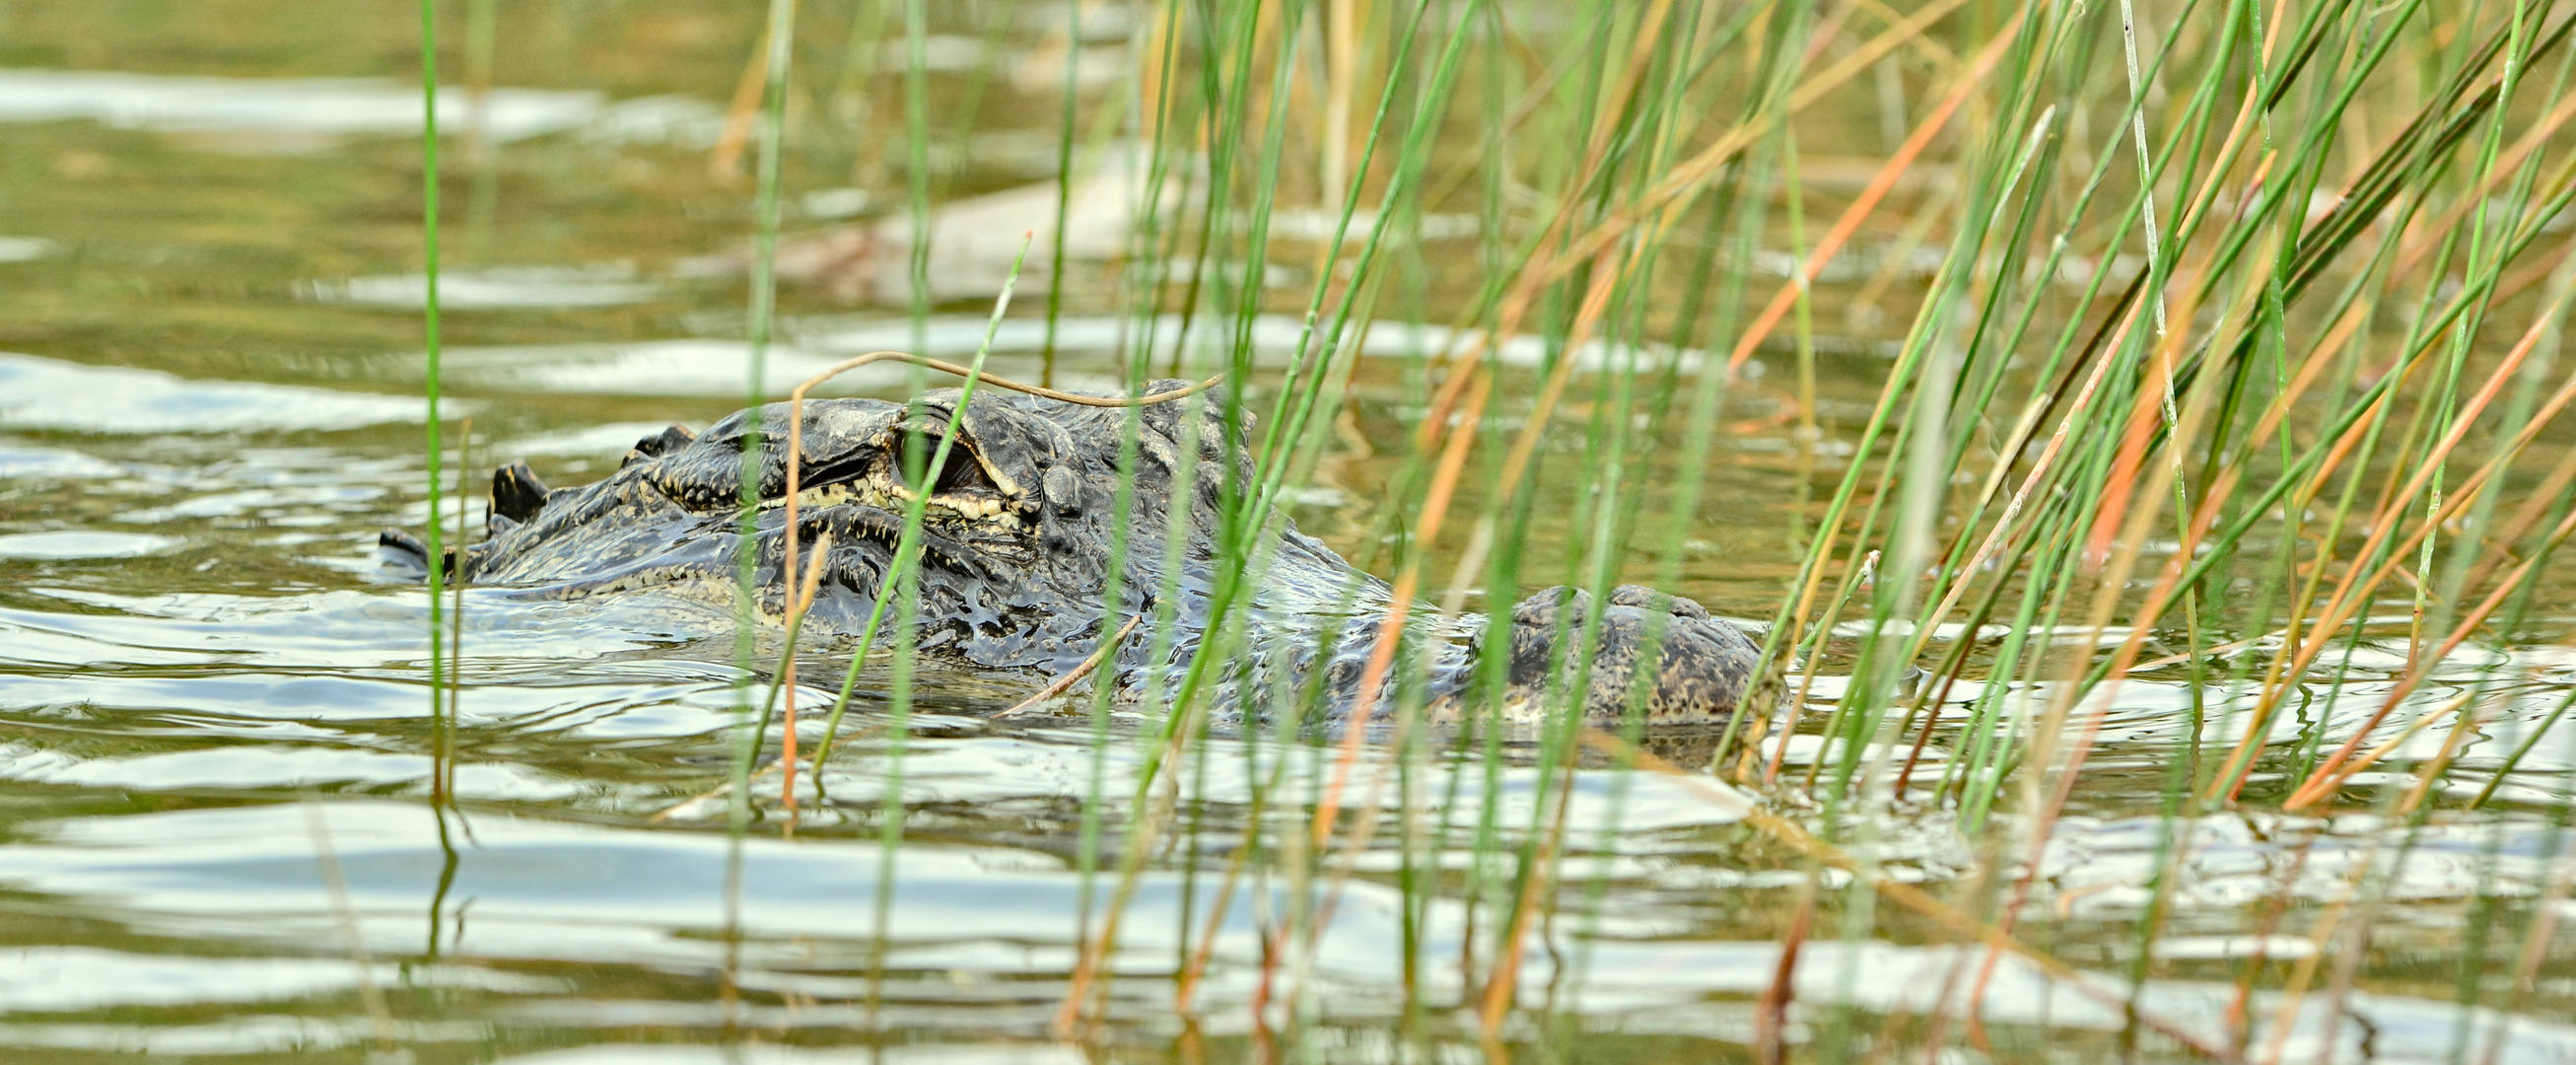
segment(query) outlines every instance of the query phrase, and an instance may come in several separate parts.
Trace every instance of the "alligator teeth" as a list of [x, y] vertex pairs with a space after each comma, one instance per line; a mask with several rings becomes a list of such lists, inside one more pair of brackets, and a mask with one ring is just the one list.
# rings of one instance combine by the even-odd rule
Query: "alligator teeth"
[[[800, 510], [832, 506], [852, 501], [882, 508], [890, 508], [893, 502], [884, 492], [874, 486], [844, 483], [801, 490], [795, 499]], [[782, 497], [764, 500], [761, 505], [763, 510], [784, 507], [786, 500]]]
[[[887, 486], [866, 482], [851, 482], [804, 489], [796, 494], [799, 511], [819, 509], [851, 502], [891, 511], [900, 511], [912, 501], [912, 493], [900, 486]], [[1010, 530], [1024, 528], [1023, 524], [1004, 499], [946, 496], [934, 496], [927, 501], [932, 506], [971, 521], [982, 521]], [[762, 510], [782, 508], [787, 501], [782, 497], [762, 501]]]

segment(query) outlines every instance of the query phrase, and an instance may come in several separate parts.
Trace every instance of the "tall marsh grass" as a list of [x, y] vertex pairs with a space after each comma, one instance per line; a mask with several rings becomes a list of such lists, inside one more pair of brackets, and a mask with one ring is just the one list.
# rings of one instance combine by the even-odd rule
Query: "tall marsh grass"
[[[2512, 652], [2565, 636], [2569, 586], [2554, 553], [2576, 527], [2576, 454], [2562, 417], [2576, 390], [2561, 331], [2576, 272], [2561, 213], [2576, 193], [2569, 12], [2534, 2], [1848, 2], [1036, 3], [834, 9], [774, 0], [764, 44], [750, 400], [761, 395], [782, 184], [890, 158], [797, 93], [900, 101], [903, 209], [923, 233], [936, 206], [933, 131], [973, 127], [930, 83], [930, 30], [983, 32], [995, 65], [1060, 54], [1059, 189], [1126, 153], [1137, 217], [1097, 308], [1128, 317], [1130, 341], [1109, 372], [1140, 397], [1154, 376], [1223, 377], [1221, 420], [1257, 460], [1248, 480], [1211, 465], [1227, 515], [1200, 656], [1138, 704], [1119, 704], [1106, 669], [1078, 703], [1092, 745], [1074, 860], [1087, 885], [1057, 1031], [1078, 1039], [1140, 1018], [1112, 985], [1164, 981], [1180, 1015], [1221, 1012], [1290, 1049], [1320, 1016], [1317, 945], [1355, 877], [1397, 889], [1403, 1029], [1560, 1050], [1604, 897], [1604, 839], [1571, 813], [1587, 793], [1617, 812], [1633, 772], [1670, 776], [1728, 810], [1808, 885], [1775, 920], [1800, 939], [1950, 941], [1989, 951], [1933, 1016], [1873, 1018], [1817, 1005], [1803, 1051], [1830, 1060], [1985, 1042], [1969, 1007], [2006, 953], [2117, 1005], [2166, 965], [2156, 948], [2195, 826], [2214, 811], [2375, 814], [2396, 852], [2429, 817], [2494, 817], [2498, 783], [2566, 712], [2517, 709], [2546, 661], [2514, 654], [2473, 682], [2443, 672], [2467, 649]], [[1679, 584], [1714, 513], [1758, 512], [1792, 546], [1761, 640], [1789, 695], [1677, 765], [1639, 728], [1427, 726], [1412, 654], [1388, 640], [1367, 658], [1403, 708], [1380, 728], [1308, 728], [1291, 712], [1239, 723], [1210, 715], [1279, 527], [1266, 517], [1346, 439], [1371, 330], [1451, 326], [1396, 375], [1403, 432], [1372, 442], [1395, 459], [1354, 559], [1393, 582], [1395, 615], [1500, 607], [1543, 585]], [[2368, 929], [2397, 876], [2367, 862], [2338, 900], [2274, 899], [2271, 932], [2318, 948], [2243, 963], [2233, 1028], [2198, 1031], [2134, 1009], [2130, 1036], [2154, 1051], [2269, 1060], [2303, 995], [2341, 996], [2369, 979]], [[2151, 817], [2164, 855], [2128, 952], [2078, 972], [2026, 936], [2053, 832], [2076, 801]], [[2550, 905], [2490, 892], [2457, 968], [2460, 1002], [2522, 1010], [2553, 955]], [[864, 667], [892, 669], [884, 745], [805, 772], [881, 777], [879, 923], [895, 890], [914, 611], [900, 596]], [[2181, 692], [2160, 775], [2088, 773], [2126, 684]], [[1153, 871], [1193, 884], [1165, 976], [1117, 976], [1128, 901]], [[1747, 418], [1794, 444], [1795, 497], [1742, 501], [1710, 490]], [[1827, 410], [1818, 388], [1820, 337], [1874, 340], [1884, 384], [1865, 408]], [[1250, 997], [1210, 1002], [1201, 989], [1233, 906], [1264, 930]], [[1889, 834], [1932, 832], [1974, 858], [1928, 885], [1885, 865]], [[753, 832], [751, 774], [766, 731], [746, 680], [733, 832]], [[1144, 615], [1167, 647], [1178, 588], [1111, 588], [1105, 616]], [[1075, 72], [1098, 26], [1124, 26], [1127, 64], [1105, 88]], [[790, 64], [815, 20], [849, 27], [848, 60], [810, 72]], [[1784, 979], [1753, 1016], [1755, 1048], [1782, 1053], [1793, 998]], [[1255, 319], [1273, 312], [1301, 323], [1292, 359], [1256, 358]], [[1059, 218], [1041, 312], [1052, 322], [1073, 303]], [[936, 247], [910, 243], [911, 315], [926, 320]], [[1293, 208], [1333, 220], [1322, 240], [1283, 237], [1273, 223]], [[1472, 220], [1472, 250], [1431, 253], [1428, 224]], [[430, 141], [431, 389], [436, 398], [435, 141]], [[2564, 822], [2567, 782], [2513, 800]], [[2465, 757], [2472, 740], [2509, 734], [2505, 757]], [[1535, 366], [1504, 357], [1519, 336], [1545, 341]], [[1295, 269], [1301, 286], [1265, 287], [1266, 264]], [[1939, 252], [1928, 277], [1906, 273], [1917, 247]], [[1077, 367], [1048, 342], [1046, 376]]]

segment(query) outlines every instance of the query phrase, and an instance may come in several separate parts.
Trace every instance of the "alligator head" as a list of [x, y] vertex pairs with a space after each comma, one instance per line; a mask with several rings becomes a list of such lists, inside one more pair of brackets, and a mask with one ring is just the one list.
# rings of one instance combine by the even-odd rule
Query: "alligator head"
[[[924, 652], [1046, 679], [1094, 655], [1100, 639], [1131, 631], [1112, 656], [1122, 692], [1169, 691], [1203, 646], [1222, 646], [1229, 665], [1203, 685], [1221, 705], [1258, 711], [1287, 699], [1312, 699], [1339, 717], [1365, 703], [1372, 717], [1392, 705], [1393, 683], [1362, 699], [1368, 657], [1390, 613], [1391, 591], [1274, 512], [1260, 516], [1276, 533], [1240, 597], [1238, 634], [1212, 645], [1210, 607], [1223, 576], [1243, 570], [1219, 544], [1241, 526], [1227, 522], [1228, 486], [1247, 486], [1253, 470], [1213, 395], [1128, 410], [984, 391], [961, 409], [958, 389], [930, 391], [908, 405], [859, 398], [807, 401], [795, 512], [798, 567], [786, 564], [788, 404], [734, 414], [697, 436], [678, 426], [638, 442], [615, 474], [582, 488], [549, 490], [518, 462], [494, 474], [488, 540], [447, 554], [446, 566], [467, 581], [564, 597], [651, 588], [731, 603], [737, 595], [747, 478], [757, 499], [748, 524], [759, 612], [782, 616], [792, 580], [822, 560], [805, 627], [848, 634], [864, 627], [894, 563], [908, 505], [921, 500], [915, 642]], [[1506, 653], [1501, 710], [1509, 720], [1535, 720], [1553, 705], [1580, 704], [1591, 719], [1613, 722], [1640, 706], [1651, 723], [1718, 724], [1770, 689], [1756, 680], [1757, 649], [1741, 631], [1690, 601], [1624, 585], [1601, 602], [1569, 588], [1542, 590], [1511, 609], [1506, 630], [1478, 616], [1415, 613], [1392, 674], [1424, 679], [1418, 695], [1437, 718], [1464, 713], [1490, 643]], [[1132, 628], [1105, 613], [1113, 574], [1131, 617], [1141, 602], [1156, 624]], [[380, 541], [393, 554], [426, 564], [419, 540], [389, 529]], [[956, 437], [944, 461], [927, 468], [952, 421]], [[1590, 657], [1566, 653], [1580, 638], [1594, 650]]]

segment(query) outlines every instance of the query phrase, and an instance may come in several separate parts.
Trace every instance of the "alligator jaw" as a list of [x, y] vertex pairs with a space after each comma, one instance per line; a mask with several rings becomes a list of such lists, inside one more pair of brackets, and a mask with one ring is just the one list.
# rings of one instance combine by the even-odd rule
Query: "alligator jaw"
[[[913, 499], [914, 493], [900, 485], [886, 485], [861, 480], [801, 489], [795, 498], [800, 515], [816, 513], [826, 508], [854, 505], [900, 515]], [[950, 494], [933, 494], [927, 501], [926, 513], [945, 519], [950, 518], [1002, 532], [1019, 532], [1025, 526], [1008, 502], [998, 498]], [[783, 496], [761, 500], [760, 509], [766, 511], [785, 508], [786, 500]]]
[[[924, 514], [938, 524], [970, 526], [987, 532], [1018, 533], [1029, 527], [1020, 513], [1033, 507], [1011, 477], [995, 468], [970, 439], [960, 435], [952, 444], [941, 469], [930, 478]], [[891, 513], [903, 513], [921, 494], [901, 474], [897, 457], [903, 444], [898, 433], [889, 429], [874, 440], [868, 462], [814, 471], [814, 480], [796, 492], [796, 505], [800, 513], [853, 504]], [[787, 506], [784, 494], [760, 500], [762, 511]]]

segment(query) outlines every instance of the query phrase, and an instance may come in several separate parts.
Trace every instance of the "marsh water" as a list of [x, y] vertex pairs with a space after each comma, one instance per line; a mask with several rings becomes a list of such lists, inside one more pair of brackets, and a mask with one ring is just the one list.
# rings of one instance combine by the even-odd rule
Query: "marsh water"
[[[1145, 867], [1125, 912], [1101, 1027], [1063, 1043], [1053, 1023], [1113, 873], [1082, 869], [1083, 804], [1136, 792], [1152, 722], [1122, 715], [1099, 743], [1081, 718], [994, 719], [1030, 679], [936, 674], [920, 693], [899, 761], [887, 747], [883, 685], [863, 682], [849, 732], [792, 839], [766, 819], [736, 840], [708, 792], [726, 779], [741, 681], [728, 619], [664, 601], [528, 603], [485, 588], [464, 593], [453, 811], [433, 807], [427, 607], [419, 587], [376, 557], [376, 531], [425, 521], [417, 153], [406, 11], [324, 14], [248, 5], [144, 5], [121, 16], [12, 5], [0, 30], [0, 733], [0, 1060], [364, 1060], [391, 1047], [419, 1062], [1228, 1060], [1264, 1056], [1283, 1027], [1309, 1060], [1745, 1060], [1808, 876], [1801, 859], [1742, 823], [1741, 808], [1662, 777], [1588, 769], [1577, 781], [1557, 916], [1535, 940], [1521, 982], [1528, 1021], [1480, 1044], [1461, 958], [1477, 935], [1454, 896], [1402, 884], [1392, 819], [1294, 967], [1271, 965], [1282, 898], [1311, 884], [1225, 876], [1265, 772], [1280, 795], [1315, 795], [1328, 753], [1217, 735], [1177, 793], [1186, 824]], [[2567, 906], [2552, 880], [2573, 751], [2541, 744], [2476, 812], [2440, 805], [2416, 826], [2245, 809], [2192, 820], [2171, 860], [2160, 810], [2192, 698], [2172, 672], [2124, 685], [2092, 770], [2044, 859], [2019, 934], [2113, 989], [2110, 1004], [2013, 960], [1986, 982], [1976, 1046], [1944, 1061], [2184, 1057], [2135, 1031], [2121, 1001], [2223, 1043], [2234, 1031], [2293, 1060], [2576, 1061], [2576, 974], [2560, 934], [2516, 1015], [2490, 1008], [2522, 942], [2494, 931]], [[557, 485], [598, 477], [642, 434], [722, 416], [746, 391], [742, 278], [723, 267], [751, 229], [748, 183], [710, 175], [708, 157], [756, 21], [749, 12], [566, 5], [505, 18], [499, 82], [478, 136], [449, 142], [445, 462], [526, 460]], [[1768, 618], [1796, 562], [1791, 532], [1803, 445], [1760, 380], [1735, 394], [1677, 590], [1733, 617]], [[1878, 1035], [1957, 988], [1984, 956], [1890, 911], [1804, 954], [1792, 1039]], [[1371, 341], [1337, 447], [1293, 500], [1301, 526], [1361, 559], [1418, 390], [1419, 348], [1392, 324]], [[928, 340], [932, 355], [971, 353], [984, 331], [976, 301], [946, 302], [927, 324], [790, 286], [769, 390], [843, 354]], [[2576, 655], [2538, 644], [2466, 650], [2413, 699], [2431, 705], [2499, 676], [2523, 692], [2445, 785], [2473, 795], [2576, 679]], [[2292, 1007], [2258, 992], [2249, 1037], [2229, 1011], [2247, 967], [2299, 963], [2308, 919], [2368, 884], [2374, 932], [2350, 993]], [[1947, 882], [1977, 860], [1979, 839], [1933, 806], [1871, 826], [1870, 853], [1899, 879]], [[1052, 169], [1052, 134], [1000, 125], [968, 139], [948, 195], [1007, 189]], [[1878, 392], [1884, 339], [1853, 325], [1821, 357], [1827, 452]], [[1122, 321], [1075, 285], [1053, 372], [1074, 385], [1113, 381]], [[2295, 709], [2339, 742], [2406, 657], [2401, 634]], [[1525, 827], [1539, 770], [1512, 762], [1424, 784]], [[899, 186], [832, 185], [820, 150], [786, 210], [791, 231], [831, 225]], [[1190, 1009], [1176, 1009], [1174, 975], [1220, 900], [1227, 905]], [[1031, 319], [1004, 330], [993, 368], [1034, 377], [1045, 340]], [[2158, 936], [2139, 935], [2151, 876], [2168, 859], [2182, 872]], [[1541, 506], [1531, 556], [1564, 550], [1568, 505]], [[1425, 247], [1433, 268], [1473, 269], [1470, 241]], [[837, 676], [846, 646], [808, 646], [808, 676]], [[1004, 79], [992, 92], [1051, 117], [1047, 96]], [[1127, 806], [1101, 802], [1114, 857]], [[1472, 864], [1462, 832], [1431, 863]], [[1120, 38], [1104, 37], [1081, 60], [1117, 63]], [[883, 842], [890, 795], [903, 811], [900, 843]], [[900, 396], [891, 376], [847, 391]]]

